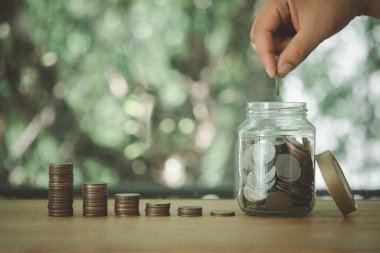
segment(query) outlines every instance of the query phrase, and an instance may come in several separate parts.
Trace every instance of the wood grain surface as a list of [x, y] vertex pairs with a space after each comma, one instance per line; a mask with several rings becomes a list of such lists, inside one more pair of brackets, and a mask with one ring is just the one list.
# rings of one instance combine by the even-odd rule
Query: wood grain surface
[[[82, 217], [82, 200], [74, 200], [75, 213], [73, 217], [56, 218], [47, 216], [47, 200], [0, 200], [0, 252], [380, 252], [380, 201], [358, 201], [359, 210], [348, 217], [344, 218], [332, 201], [318, 201], [312, 214], [308, 217], [296, 218], [254, 217], [245, 215], [239, 210], [236, 200], [169, 200], [172, 204], [170, 217], [145, 217], [144, 212], [146, 200], [141, 200], [140, 207], [141, 217], [115, 217], [113, 213], [114, 200], [109, 200], [109, 217]], [[177, 208], [181, 205], [199, 205], [203, 207], [203, 217], [177, 217]], [[211, 210], [236, 210], [236, 217], [213, 217], [209, 215]]]

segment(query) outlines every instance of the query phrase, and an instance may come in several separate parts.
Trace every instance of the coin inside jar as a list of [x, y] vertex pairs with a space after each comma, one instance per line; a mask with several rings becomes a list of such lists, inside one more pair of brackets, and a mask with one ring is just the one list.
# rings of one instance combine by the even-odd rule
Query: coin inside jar
[[254, 202], [265, 199], [267, 196], [267, 191], [266, 189], [262, 190], [264, 189], [252, 188], [247, 183], [244, 187], [243, 194], [244, 192], [244, 197], [248, 200]]
[[300, 177], [301, 173], [301, 169], [300, 165], [298, 161], [293, 155], [287, 154], [282, 154], [277, 157], [276, 164], [277, 175], [278, 175], [280, 179], [286, 182], [293, 182], [297, 180]]
[[273, 192], [269, 194], [265, 201], [265, 203], [268, 209], [273, 210], [279, 210], [277, 211], [284, 210], [288, 210], [292, 205], [292, 200], [290, 195], [284, 192], [278, 191], [277, 192]]
[[255, 188], [266, 189], [268, 190], [274, 185], [275, 177], [276, 170], [275, 167], [272, 167], [272, 169], [265, 173], [261, 173], [257, 174], [253, 171], [249, 172], [247, 176], [246, 183], [249, 187], [255, 189]]
[[252, 159], [255, 163], [256, 164], [267, 164], [273, 160], [275, 156], [276, 152], [275, 146], [270, 142], [266, 140], [260, 140], [260, 141], [256, 143], [251, 146], [252, 150]]

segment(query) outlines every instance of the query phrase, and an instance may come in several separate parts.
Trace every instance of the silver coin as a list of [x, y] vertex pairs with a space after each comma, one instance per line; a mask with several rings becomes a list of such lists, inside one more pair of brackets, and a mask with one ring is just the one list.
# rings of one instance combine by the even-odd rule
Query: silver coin
[[252, 158], [251, 158], [254, 162], [256, 164], [267, 164], [271, 162], [274, 158], [276, 153], [275, 146], [270, 142], [266, 140], [260, 140], [260, 141], [252, 145]]
[[290, 154], [282, 154], [277, 157], [277, 158], [275, 166], [277, 171], [277, 175], [281, 178], [280, 179], [286, 182], [294, 182], [300, 177], [301, 173], [301, 169], [299, 161], [292, 155]]
[[253, 148], [251, 144], [243, 153], [240, 160], [240, 164], [241, 168], [246, 169], [244, 170], [249, 170], [253, 169], [251, 167], [253, 163], [252, 156], [252, 150]]
[[262, 188], [265, 189], [267, 184], [266, 182], [265, 173], [264, 173], [261, 175], [256, 173], [252, 171], [253, 172], [249, 172], [247, 176], [247, 180], [246, 184], [250, 187], [254, 189], [258, 188]]
[[254, 202], [262, 200], [266, 198], [267, 196], [267, 190], [265, 189], [254, 188], [250, 187], [247, 183], [247, 185], [245, 185], [243, 192], [244, 193], [244, 197], [248, 200]]
[[267, 171], [265, 168], [262, 170], [255, 170], [248, 173], [246, 180], [246, 184], [253, 188], [267, 188], [268, 184], [272, 182], [275, 177], [276, 173], [276, 169], [277, 168], [273, 167], [271, 169]]
[[275, 177], [271, 180], [273, 181], [270, 181], [267, 185], [267, 190], [269, 190], [274, 186], [276, 182], [276, 178]]

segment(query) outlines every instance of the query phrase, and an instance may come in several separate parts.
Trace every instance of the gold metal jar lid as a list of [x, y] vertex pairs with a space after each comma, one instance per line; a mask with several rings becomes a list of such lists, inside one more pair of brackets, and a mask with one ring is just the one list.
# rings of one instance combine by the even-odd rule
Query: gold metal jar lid
[[323, 178], [326, 183], [329, 192], [342, 214], [345, 216], [357, 210], [357, 205], [351, 190], [340, 166], [331, 151], [325, 151], [325, 152], [318, 154], [316, 158], [318, 164]]

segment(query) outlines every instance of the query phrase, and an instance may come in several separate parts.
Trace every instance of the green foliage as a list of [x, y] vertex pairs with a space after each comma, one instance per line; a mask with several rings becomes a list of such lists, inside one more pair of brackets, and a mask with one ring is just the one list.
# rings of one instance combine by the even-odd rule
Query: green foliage
[[[5, 70], [1, 72], [1, 118], [5, 125], [2, 144], [2, 181], [12, 184], [21, 184], [47, 187], [47, 177], [42, 184], [36, 182], [37, 173], [46, 173], [48, 162], [73, 161], [77, 168], [76, 181], [106, 180], [112, 185], [136, 180], [153, 181], [170, 186], [170, 179], [165, 179], [162, 175], [185, 173], [188, 179], [174, 188], [197, 182], [204, 187], [216, 186], [228, 182], [233, 183], [232, 175], [235, 129], [244, 117], [243, 110], [245, 103], [261, 96], [253, 92], [260, 84], [252, 81], [259, 79], [267, 81], [260, 65], [251, 66], [250, 61], [257, 61], [249, 45], [249, 34], [254, 6], [252, 1], [217, 1], [205, 0], [185, 1], [95, 1], [82, 0], [60, 1], [37, 1], [27, 0], [20, 2], [7, 1], [6, 7], [13, 12], [9, 15], [3, 15], [2, 24], [10, 27], [10, 33], [0, 40], [1, 64]], [[171, 156], [179, 163], [166, 163]]]
[[[202, 187], [222, 186], [234, 183], [233, 165], [236, 129], [243, 120], [245, 104], [250, 101], [279, 100], [274, 91], [274, 82], [268, 78], [249, 42], [249, 34], [254, 12], [254, 0], [227, 1], [197, 0], [192, 1], [144, 0], [135, 1], [97, 0], [40, 1], [28, 0], [20, 1], [6, 0], [0, 10], [0, 142], [0, 182], [8, 184], [47, 187], [47, 163], [71, 161], [76, 165], [76, 186], [85, 181], [107, 181], [112, 186], [127, 182], [154, 182], [171, 187], [195, 185]], [[341, 117], [357, 122], [363, 119], [361, 111], [355, 110], [355, 103], [348, 103], [352, 97], [352, 88], [365, 76], [371, 76], [379, 67], [380, 57], [376, 45], [378, 25], [375, 21], [364, 21], [367, 26], [361, 35], [368, 39], [370, 51], [365, 66], [359, 66], [356, 73], [343, 80], [345, 84], [337, 88], [331, 85], [340, 81], [330, 79], [337, 71], [329, 73], [334, 67], [332, 53], [339, 52], [337, 45], [321, 54], [314, 63], [305, 63], [304, 70], [296, 72], [306, 94], [311, 94], [318, 105], [318, 115]], [[369, 124], [365, 135], [373, 139], [378, 138], [379, 123], [374, 123], [376, 102], [368, 96], [359, 102], [364, 109], [372, 108], [373, 116], [365, 120], [362, 125]], [[339, 144], [335, 148], [344, 153], [348, 144], [339, 135]]]

